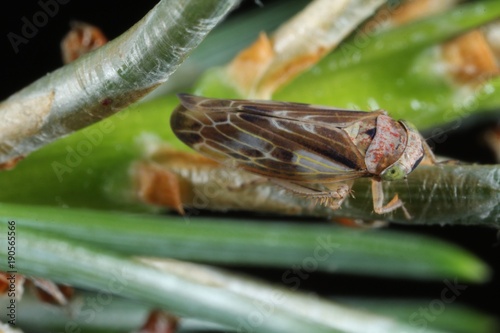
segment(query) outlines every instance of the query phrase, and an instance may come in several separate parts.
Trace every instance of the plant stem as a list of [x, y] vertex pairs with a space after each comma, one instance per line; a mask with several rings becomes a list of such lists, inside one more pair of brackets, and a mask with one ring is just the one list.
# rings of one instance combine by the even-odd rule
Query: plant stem
[[114, 250], [123, 254], [172, 258], [212, 263], [240, 265], [244, 264], [271, 267], [281, 267], [286, 270], [304, 265], [304, 260], [315, 257], [317, 253], [321, 253], [321, 259], [316, 260], [317, 270], [331, 272], [344, 272], [360, 274], [427, 279], [456, 277], [470, 281], [483, 281], [489, 277], [488, 268], [478, 259], [464, 251], [451, 245], [416, 235], [405, 235], [401, 233], [379, 230], [374, 233], [338, 227], [333, 225], [323, 226], [307, 221], [301, 224], [246, 220], [240, 221], [205, 218], [169, 216], [155, 216], [44, 207], [2, 204], [0, 208], [0, 218], [14, 220], [21, 234], [26, 227], [53, 233], [69, 238]]
[[195, 47], [202, 41], [205, 36], [240, 0], [223, 1], [217, 0], [198, 1], [194, 0], [179, 1], [173, 0], [163, 0], [139, 22], [115, 40], [86, 56], [45, 76], [12, 96], [0, 105], [0, 163], [5, 163], [26, 155], [44, 145], [60, 137], [99, 121], [133, 103], [168, 79], [170, 75]]

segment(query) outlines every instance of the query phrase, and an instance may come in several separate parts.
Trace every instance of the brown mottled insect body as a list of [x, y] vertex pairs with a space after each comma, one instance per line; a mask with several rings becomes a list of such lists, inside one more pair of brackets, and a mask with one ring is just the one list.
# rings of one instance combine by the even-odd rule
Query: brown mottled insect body
[[359, 177], [372, 177], [377, 184], [372, 186], [374, 197], [374, 208], [377, 213], [386, 213], [402, 206], [402, 202], [395, 198], [384, 207], [380, 181], [402, 179], [416, 167], [424, 156], [424, 142], [416, 129], [404, 121], [395, 121], [383, 110], [369, 112], [346, 110], [296, 103], [264, 101], [214, 99], [180, 94], [181, 103], [174, 112], [171, 119], [171, 126], [177, 137], [197, 151], [220, 162], [230, 162], [248, 171], [264, 176], [295, 193], [317, 199], [337, 209], [348, 193], [345, 184]]

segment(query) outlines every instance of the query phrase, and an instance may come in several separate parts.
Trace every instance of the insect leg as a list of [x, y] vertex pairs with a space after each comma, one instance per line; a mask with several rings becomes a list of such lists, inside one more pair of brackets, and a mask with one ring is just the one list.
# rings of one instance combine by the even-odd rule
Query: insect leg
[[411, 215], [409, 213], [405, 208], [403, 202], [399, 199], [397, 194], [393, 197], [391, 201], [385, 205], [383, 204], [384, 200], [383, 187], [382, 182], [374, 179], [372, 179], [372, 189], [373, 203], [374, 211], [378, 214], [383, 214], [391, 212], [399, 208], [402, 209], [407, 219], [411, 219]]
[[343, 202], [351, 192], [351, 186], [344, 183], [335, 183], [331, 184], [325, 184], [325, 187], [332, 190], [328, 192], [328, 197], [319, 198], [320, 202], [325, 200], [324, 204], [335, 210], [340, 208]]
[[324, 186], [328, 191], [318, 189], [306, 186], [306, 185], [281, 180], [277, 179], [269, 179], [274, 183], [297, 195], [301, 195], [310, 199], [314, 199], [319, 203], [329, 207], [335, 210], [339, 208], [345, 199], [351, 191], [351, 187], [344, 183], [340, 183], [324, 184]]

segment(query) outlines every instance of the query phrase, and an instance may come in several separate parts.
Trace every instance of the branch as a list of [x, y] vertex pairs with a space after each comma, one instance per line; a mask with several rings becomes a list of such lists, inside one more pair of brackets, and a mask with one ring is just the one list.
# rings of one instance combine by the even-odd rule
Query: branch
[[21, 158], [51, 141], [94, 123], [115, 113], [141, 98], [167, 79], [206, 35], [240, 0], [221, 1], [217, 0], [196, 1], [188, 0], [180, 2], [173, 0], [163, 0], [138, 23], [118, 38], [87, 56], [42, 78], [10, 97], [0, 105], [0, 163], [9, 163]]

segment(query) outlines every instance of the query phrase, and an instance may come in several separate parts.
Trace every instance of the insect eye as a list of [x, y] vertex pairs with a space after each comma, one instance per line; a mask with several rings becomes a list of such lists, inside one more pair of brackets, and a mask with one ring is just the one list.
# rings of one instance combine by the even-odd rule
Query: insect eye
[[388, 168], [380, 175], [382, 179], [383, 180], [388, 181], [404, 179], [406, 175], [404, 168], [400, 165], [396, 164]]

